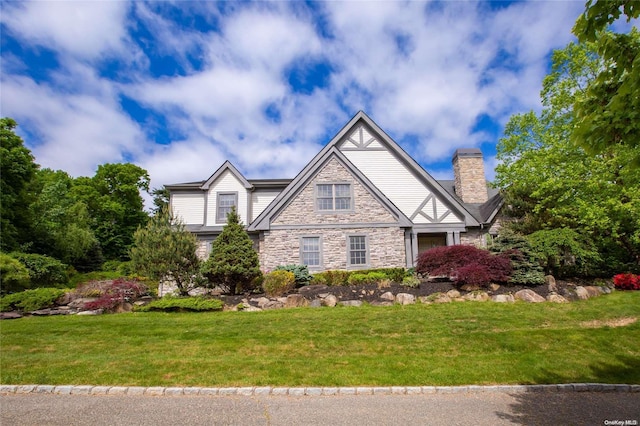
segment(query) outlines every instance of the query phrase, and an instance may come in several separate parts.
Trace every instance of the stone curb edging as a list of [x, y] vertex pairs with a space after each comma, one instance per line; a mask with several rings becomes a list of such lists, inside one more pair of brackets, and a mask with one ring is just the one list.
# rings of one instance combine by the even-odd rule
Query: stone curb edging
[[431, 394], [468, 394], [488, 392], [517, 393], [540, 392], [595, 392], [640, 393], [640, 385], [617, 384], [581, 383], [540, 385], [450, 386], [400, 386], [378, 387], [226, 387], [217, 388], [197, 387], [137, 387], [74, 385], [61, 386], [45, 385], [0, 385], [0, 394], [45, 394], [68, 395], [102, 395], [165, 396], [169, 397], [182, 396], [325, 396], [348, 395], [408, 395]]

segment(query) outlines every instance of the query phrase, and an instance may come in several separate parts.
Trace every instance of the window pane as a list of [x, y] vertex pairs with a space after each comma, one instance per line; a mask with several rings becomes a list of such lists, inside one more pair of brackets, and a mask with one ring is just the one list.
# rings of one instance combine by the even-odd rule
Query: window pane
[[302, 237], [302, 263], [309, 266], [320, 266], [320, 237]]
[[336, 184], [335, 187], [335, 191], [336, 197], [349, 197], [350, 199], [350, 184]]
[[334, 185], [328, 184], [320, 184], [317, 186], [318, 192], [318, 197], [332, 197], [333, 195], [332, 186]]
[[331, 198], [318, 198], [318, 210], [333, 210], [333, 199]]
[[353, 236], [349, 238], [349, 259], [351, 265], [366, 265], [366, 236]]
[[232, 208], [236, 205], [236, 194], [218, 194], [217, 218], [217, 222], [222, 222], [226, 221], [227, 215], [231, 212]]
[[351, 206], [351, 199], [349, 198], [336, 198], [335, 201], [335, 210], [350, 210]]

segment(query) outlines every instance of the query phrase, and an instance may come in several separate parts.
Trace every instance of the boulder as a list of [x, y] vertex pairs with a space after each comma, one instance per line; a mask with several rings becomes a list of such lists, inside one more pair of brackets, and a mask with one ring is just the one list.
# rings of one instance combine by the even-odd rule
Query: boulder
[[404, 305], [415, 304], [416, 299], [414, 295], [406, 293], [400, 293], [396, 295], [395, 300], [397, 304]]
[[589, 298], [593, 297], [597, 297], [601, 295], [602, 293], [601, 288], [597, 286], [586, 286], [588, 287], [584, 287], [587, 292], [587, 293], [589, 296]]
[[133, 306], [131, 303], [125, 302], [124, 302], [117, 307], [115, 312], [118, 313], [122, 313], [131, 312], [133, 308]]
[[315, 308], [320, 307], [322, 306], [321, 301], [320, 299], [314, 299], [309, 303], [309, 307]]
[[491, 298], [494, 302], [503, 303], [511, 303], [515, 302], [515, 299], [513, 295], [509, 294], [503, 294], [499, 295], [495, 295]]
[[493, 283], [492, 282], [489, 286], [489, 288], [490, 290], [495, 292], [496, 291], [500, 288], [500, 285]]
[[545, 281], [546, 286], [547, 285], [549, 293], [550, 292], [556, 292], [558, 291], [556, 282], [555, 278], [551, 275], [547, 275], [544, 277]]
[[395, 297], [393, 293], [388, 291], [388, 292], [383, 293], [380, 297], [380, 299], [381, 299], [389, 301], [395, 301]]
[[349, 306], [358, 307], [362, 306], [362, 303], [364, 303], [360, 300], [345, 300], [347, 301], [342, 301], [338, 303], [342, 306]]
[[536, 293], [530, 289], [524, 289], [515, 293], [515, 299], [520, 300], [531, 303], [537, 303], [544, 302], [545, 298]]
[[13, 311], [9, 312], [1, 312], [0, 315], [0, 320], [9, 319], [15, 319], [22, 318], [22, 316], [20, 313]]
[[449, 298], [454, 299], [461, 297], [461, 295], [459, 291], [455, 290], [449, 290], [446, 294]]
[[335, 295], [329, 294], [328, 296], [323, 299], [322, 300], [321, 302], [323, 306], [334, 307], [337, 305], [338, 301], [337, 297]]
[[452, 299], [448, 296], [445, 294], [440, 294], [436, 296], [438, 297], [433, 298], [432, 302], [435, 303], [448, 303], [452, 302]]
[[373, 301], [370, 303], [372, 307], [373, 306], [391, 306], [395, 303], [394, 302], [386, 300], [382, 300], [384, 301]]
[[568, 300], [562, 296], [558, 294], [554, 293], [552, 293], [548, 295], [546, 299], [548, 302], [557, 303], [568, 303]]
[[92, 302], [98, 299], [96, 298], [78, 298], [67, 304], [71, 308], [82, 309], [86, 303]]
[[277, 300], [268, 300], [270, 301], [266, 303], [261, 307], [263, 310], [267, 310], [280, 309], [285, 307], [285, 303], [281, 301]]
[[575, 289], [575, 293], [578, 299], [583, 300], [585, 300], [589, 298], [589, 293], [585, 288], [581, 286], [577, 286]]
[[247, 312], [258, 312], [262, 311], [262, 309], [258, 307], [250, 305], [248, 305], [242, 309], [242, 311]]
[[470, 301], [486, 301], [490, 299], [489, 294], [483, 291], [477, 291], [475, 292], [467, 293], [467, 294], [463, 296], [463, 299]]
[[465, 284], [460, 287], [461, 289], [461, 290], [469, 292], [476, 291], [480, 290], [480, 286], [476, 285], [469, 284]]
[[100, 315], [103, 313], [103, 309], [98, 309], [96, 310], [89, 310], [78, 312], [77, 315], [82, 316], [89, 316]]
[[262, 297], [258, 298], [253, 298], [249, 301], [256, 303], [258, 307], [263, 308], [266, 303], [270, 302], [270, 299], [266, 297]]
[[291, 294], [286, 297], [285, 307], [290, 308], [297, 307], [301, 307], [308, 306], [309, 302], [303, 295], [299, 294]]

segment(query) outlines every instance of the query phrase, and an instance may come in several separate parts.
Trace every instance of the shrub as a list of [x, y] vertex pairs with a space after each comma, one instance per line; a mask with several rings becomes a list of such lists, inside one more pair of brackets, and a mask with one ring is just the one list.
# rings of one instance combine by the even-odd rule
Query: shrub
[[277, 266], [274, 270], [283, 270], [288, 271], [293, 273], [295, 277], [296, 286], [299, 287], [304, 286], [309, 284], [312, 278], [309, 272], [307, 265], [301, 265], [289, 264], [291, 265]]
[[102, 309], [106, 311], [112, 311], [126, 302], [131, 303], [137, 298], [147, 293], [147, 289], [146, 286], [135, 281], [131, 281], [121, 278], [104, 285], [101, 296], [96, 300], [85, 304], [83, 308], [90, 310]]
[[526, 237], [506, 229], [502, 229], [498, 237], [494, 238], [491, 243], [489, 248], [491, 252], [500, 254], [503, 253], [508, 256], [511, 262], [512, 272], [509, 283], [516, 285], [528, 285], [533, 286], [545, 283], [544, 275], [544, 271], [537, 256]]
[[63, 286], [68, 283], [67, 265], [54, 258], [44, 255], [14, 252], [9, 255], [21, 262], [29, 272], [31, 287], [58, 287]]
[[210, 256], [203, 266], [203, 272], [209, 280], [211, 286], [220, 286], [224, 291], [236, 294], [243, 290], [251, 290], [245, 287], [250, 285], [256, 277], [261, 275], [258, 255], [249, 236], [245, 230], [234, 207], [227, 217], [227, 222], [219, 236], [213, 241]]
[[510, 279], [511, 269], [510, 259], [505, 254], [492, 254], [487, 251], [472, 246], [462, 245], [448, 246], [436, 247], [422, 253], [418, 256], [416, 270], [418, 274], [437, 276], [446, 276], [453, 280], [457, 285], [469, 284], [476, 285], [486, 285], [492, 282], [506, 282]]
[[348, 285], [348, 279], [350, 275], [350, 271], [338, 270], [331, 270], [318, 273], [313, 275], [312, 284], [322, 284], [330, 286], [337, 286]]
[[376, 272], [383, 273], [387, 278], [396, 283], [401, 283], [405, 277], [410, 276], [410, 273], [404, 268], [377, 268], [379, 269], [374, 269], [363, 271], [368, 273], [372, 272]]
[[371, 271], [373, 272], [355, 272], [350, 274], [347, 281], [349, 285], [374, 284], [375, 284], [388, 279], [387, 275], [382, 272]]
[[419, 287], [421, 282], [420, 281], [415, 275], [408, 275], [403, 278], [402, 283], [403, 286], [411, 288], [417, 288]]
[[56, 301], [65, 294], [65, 290], [54, 288], [39, 288], [37, 289], [33, 289], [0, 297], [0, 311], [3, 312], [17, 310], [28, 312], [48, 308], [54, 306]]
[[272, 297], [281, 296], [295, 288], [295, 277], [292, 272], [283, 270], [276, 270], [265, 275], [265, 277], [262, 285], [264, 290], [267, 295]]
[[178, 297], [166, 296], [161, 299], [156, 300], [146, 305], [133, 308], [136, 311], [144, 312], [151, 311], [163, 311], [167, 312], [180, 311], [191, 311], [195, 312], [210, 311], [219, 311], [223, 309], [223, 302], [217, 299], [204, 298], [200, 296], [196, 297]]
[[616, 289], [625, 290], [640, 290], [640, 276], [635, 275], [630, 273], [624, 274], [618, 274], [613, 277], [614, 285]]
[[565, 277], [578, 275], [583, 276], [588, 276], [594, 273], [594, 265], [600, 264], [601, 258], [597, 250], [587, 238], [579, 234], [574, 230], [567, 228], [543, 230], [534, 232], [527, 237], [533, 250], [537, 255], [542, 265], [546, 272], [558, 277]]
[[21, 262], [7, 254], [0, 253], [0, 290], [4, 293], [10, 293], [23, 290], [29, 288], [30, 284], [30, 278], [28, 270]]

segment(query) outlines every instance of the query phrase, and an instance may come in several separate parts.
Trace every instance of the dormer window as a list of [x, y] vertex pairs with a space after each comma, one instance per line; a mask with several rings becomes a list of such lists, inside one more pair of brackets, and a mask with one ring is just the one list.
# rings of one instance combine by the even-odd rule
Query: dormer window
[[316, 184], [317, 203], [316, 201], [317, 210], [321, 212], [342, 211], [352, 211], [352, 198], [351, 183], [329, 183], [327, 184]]

